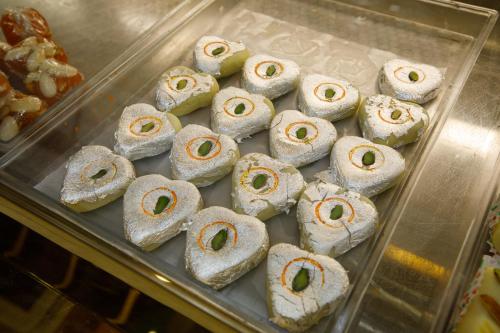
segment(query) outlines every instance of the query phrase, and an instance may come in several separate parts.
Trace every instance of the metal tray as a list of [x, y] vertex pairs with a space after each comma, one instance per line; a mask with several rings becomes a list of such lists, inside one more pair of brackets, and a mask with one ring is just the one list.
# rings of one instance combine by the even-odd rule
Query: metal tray
[[[110, 256], [115, 256], [117, 251], [129, 258], [131, 269], [148, 269], [157, 273], [149, 278], [168, 282], [164, 288], [188, 291], [192, 304], [200, 299], [252, 330], [263, 331], [282, 331], [268, 321], [265, 298], [265, 262], [221, 291], [215, 291], [197, 282], [186, 273], [183, 260], [185, 235], [181, 234], [153, 252], [145, 254], [124, 240], [122, 220], [122, 199], [87, 214], [74, 214], [58, 203], [66, 160], [83, 145], [98, 144], [113, 147], [113, 135], [121, 112], [126, 105], [139, 102], [153, 103], [154, 87], [159, 76], [166, 69], [175, 65], [191, 65], [193, 45], [204, 34], [217, 34], [229, 39], [245, 41], [253, 54], [266, 52], [276, 56], [295, 60], [302, 67], [302, 74], [316, 72], [343, 77], [359, 87], [364, 97], [376, 93], [376, 74], [385, 60], [400, 57], [431, 64], [442, 69], [446, 74], [443, 90], [437, 99], [425, 105], [431, 117], [430, 127], [420, 142], [401, 149], [408, 166], [405, 178], [397, 187], [377, 197], [375, 201], [381, 217], [381, 225], [375, 236], [337, 259], [349, 272], [351, 287], [347, 298], [333, 315], [322, 320], [311, 332], [342, 331], [350, 326], [369, 280], [360, 278], [372, 271], [399, 220], [395, 216], [405, 208], [405, 194], [413, 191], [417, 177], [412, 177], [416, 165], [427, 157], [422, 152], [433, 145], [496, 19], [496, 12], [456, 3], [426, 1], [372, 2], [300, 1], [296, 0], [254, 1], [205, 0], [200, 2], [188, 1], [170, 17], [159, 21], [147, 35], [136, 43], [118, 60], [120, 64], [106, 73], [107, 77], [89, 90], [86, 95], [38, 130], [34, 136], [13, 149], [0, 160], [2, 189], [21, 193], [28, 205], [42, 205], [74, 233], [90, 233], [102, 241], [102, 250]], [[282, 214], [267, 222], [271, 244], [282, 242], [298, 244], [297, 226], [293, 209], [289, 215]], [[201, 191], [206, 206], [218, 205], [230, 207], [230, 176]], [[170, 176], [168, 153], [134, 162], [138, 176], [153, 173]], [[256, 152], [268, 153], [268, 132], [263, 132], [240, 144], [241, 153]], [[194, 123], [209, 126], [209, 109], [202, 109], [180, 119], [184, 125]], [[334, 124], [340, 135], [360, 135], [356, 120], [352, 118]], [[277, 99], [274, 103], [277, 111], [296, 108], [296, 92]], [[309, 181], [313, 174], [329, 167], [326, 158], [300, 170]], [[219, 82], [222, 87], [239, 86], [239, 74]], [[446, 15], [447, 21], [428, 19], [435, 15]]]

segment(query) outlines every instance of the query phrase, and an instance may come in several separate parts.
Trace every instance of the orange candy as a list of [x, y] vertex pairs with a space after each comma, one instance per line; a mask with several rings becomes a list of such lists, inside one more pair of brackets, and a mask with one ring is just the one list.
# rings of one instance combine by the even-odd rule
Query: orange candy
[[46, 38], [50, 39], [52, 35], [46, 19], [35, 9], [26, 7], [15, 7], [17, 8], [6, 9], [1, 18], [0, 23], [5, 37], [8, 43], [12, 45], [16, 44], [28, 37], [34, 36]]

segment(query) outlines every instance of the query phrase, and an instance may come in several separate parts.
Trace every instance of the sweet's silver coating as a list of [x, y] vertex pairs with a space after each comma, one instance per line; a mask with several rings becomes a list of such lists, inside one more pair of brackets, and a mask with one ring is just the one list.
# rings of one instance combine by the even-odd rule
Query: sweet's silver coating
[[[419, 140], [429, 123], [429, 117], [424, 108], [419, 105], [408, 102], [403, 102], [389, 96], [383, 95], [376, 95], [368, 97], [364, 100], [360, 109], [358, 119], [364, 137], [375, 143], [384, 144], [396, 148]], [[400, 112], [400, 115], [396, 120], [391, 117], [394, 112]]]
[[[315, 117], [309, 117], [298, 111], [294, 110], [286, 110], [276, 115], [271, 123], [270, 138], [270, 148], [271, 156], [281, 161], [291, 164], [296, 167], [303, 166], [321, 159], [329, 154], [337, 138], [337, 133], [333, 124], [327, 120]], [[306, 129], [306, 136], [302, 138], [297, 138], [297, 132], [301, 129]]]
[[[340, 120], [353, 115], [356, 111], [360, 102], [360, 95], [359, 90], [347, 81], [319, 74], [312, 74], [304, 77], [299, 88], [298, 99], [298, 107], [302, 112], [308, 116], [322, 118], [332, 122]], [[327, 98], [325, 94], [330, 89], [334, 92], [334, 96]]]
[[[230, 173], [234, 165], [240, 156], [238, 146], [234, 140], [227, 135], [215, 133], [209, 129], [200, 125], [190, 124], [176, 134], [170, 156], [172, 171], [172, 178], [189, 181], [199, 187], [209, 186]], [[209, 141], [213, 144], [209, 154], [205, 156], [198, 156], [198, 149], [205, 141]]]
[[[392, 96], [400, 100], [422, 104], [435, 98], [438, 94], [443, 80], [443, 76], [439, 69], [431, 65], [414, 63], [401, 59], [394, 59], [385, 63], [379, 72], [378, 83], [380, 91], [386, 95]], [[417, 73], [418, 77], [418, 81], [413, 81], [408, 77], [412, 71]]]
[[[140, 103], [125, 107], [119, 122], [118, 128], [115, 134], [116, 143], [114, 147], [115, 152], [127, 158], [131, 161], [160, 154], [170, 149], [176, 132], [174, 127], [170, 121], [167, 113], [157, 111], [153, 106], [144, 103]], [[155, 126], [147, 132], [141, 131], [142, 127], [148, 124], [152, 124]], [[171, 114], [170, 117], [175, 117]]]
[[[228, 87], [218, 92], [213, 100], [211, 114], [211, 127], [215, 132], [227, 135], [233, 138], [238, 142], [251, 135], [269, 128], [270, 124], [275, 112], [272, 102], [262, 95], [251, 94], [244, 90], [234, 87]], [[239, 114], [235, 114], [235, 109], [242, 103], [245, 107], [244, 111]]]
[[[269, 316], [271, 321], [291, 332], [301, 332], [318, 323], [320, 319], [332, 313], [348, 291], [349, 280], [345, 269], [335, 260], [329, 257], [310, 253], [290, 244], [281, 243], [273, 246], [269, 251], [267, 263], [267, 278], [266, 283], [268, 295], [267, 299]], [[292, 282], [295, 276], [302, 267], [309, 270], [309, 285], [301, 291], [295, 291], [292, 287]]]
[[[290, 164], [282, 162], [260, 153], [250, 153], [239, 159], [235, 166], [232, 177], [232, 204], [233, 208], [236, 212], [254, 216], [264, 221], [283, 212], [288, 212], [290, 208], [296, 204], [306, 184], [301, 174], [295, 167]], [[255, 177], [262, 174], [267, 177], [265, 185], [258, 189], [253, 188], [253, 181]]]
[[[378, 220], [378, 213], [373, 203], [367, 198], [355, 192], [347, 190], [333, 184], [317, 181], [309, 184], [302, 194], [297, 207], [297, 218], [300, 234], [300, 247], [311, 252], [336, 257], [353, 248], [371, 236], [375, 231]], [[339, 204], [343, 209], [342, 217], [332, 220], [330, 216], [331, 212]]]
[[[326, 182], [333, 183], [368, 197], [376, 195], [388, 189], [397, 184], [403, 175], [405, 168], [405, 161], [402, 155], [397, 151], [390, 147], [373, 143], [366, 139], [353, 136], [344, 136], [336, 142], [332, 150], [330, 158], [330, 169], [326, 171], [316, 174], [315, 177]], [[362, 162], [363, 155], [369, 151], [375, 154], [375, 163], [369, 166], [364, 166]]]
[[[272, 100], [289, 92], [295, 89], [299, 83], [300, 69], [296, 63], [290, 60], [276, 58], [269, 55], [259, 54], [251, 57], [246, 60], [243, 70], [242, 81], [242, 87], [251, 93], [263, 95]], [[266, 70], [270, 65], [274, 65], [276, 69], [274, 74], [270, 76], [266, 75]]]
[[[234, 281], [258, 265], [265, 257], [269, 248], [269, 240], [265, 225], [257, 219], [250, 216], [237, 214], [226, 208], [213, 206], [202, 210], [190, 218], [187, 234], [185, 258], [186, 268], [196, 279], [210, 286], [215, 289], [219, 289]], [[227, 239], [223, 247], [215, 251], [211, 245], [212, 238], [222, 229], [227, 230]]]
[[[135, 171], [132, 163], [124, 157], [115, 154], [109, 149], [103, 146], [91, 145], [93, 146], [84, 146], [74, 155], [69, 159], [66, 167], [67, 169], [61, 193], [61, 202], [72, 209], [78, 212], [83, 212], [92, 210], [105, 205], [115, 200], [123, 195], [129, 185], [135, 178]], [[100, 172], [105, 174], [98, 178], [92, 179]]]
[[[137, 178], [129, 187], [124, 196], [124, 230], [126, 239], [133, 243], [144, 250], [150, 251], [161, 245], [181, 232], [182, 225], [186, 222], [187, 218], [199, 211], [203, 206], [202, 198], [197, 188], [189, 182], [177, 180], [171, 180], [161, 175], [153, 174]], [[155, 208], [159, 198], [163, 196], [167, 197], [170, 201], [161, 213], [155, 214]]]

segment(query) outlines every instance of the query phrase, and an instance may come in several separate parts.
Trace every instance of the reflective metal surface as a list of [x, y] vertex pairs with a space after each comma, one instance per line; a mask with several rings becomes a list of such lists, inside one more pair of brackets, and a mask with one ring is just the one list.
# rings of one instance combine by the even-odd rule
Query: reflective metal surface
[[[349, 330], [363, 332], [421, 332], [441, 329], [463, 278], [468, 258], [480, 232], [480, 222], [497, 180], [498, 156], [500, 147], [498, 98], [500, 69], [498, 28], [488, 43], [447, 120], [437, 124], [419, 158], [414, 158], [414, 171], [406, 182], [413, 185], [402, 192], [392, 213], [390, 226], [382, 231], [380, 238], [391, 242], [380, 242], [374, 250], [349, 303], [339, 317], [337, 329], [347, 326]], [[128, 248], [125, 254], [117, 251], [119, 241], [111, 233], [95, 234], [95, 229], [81, 230], [67, 221], [83, 221], [57, 207], [45, 196], [30, 191], [47, 173], [51, 166], [60, 165], [71, 151], [68, 146], [81, 144], [92, 140], [84, 134], [92, 130], [95, 123], [103, 118], [101, 112], [111, 113], [113, 109], [119, 107], [113, 100], [126, 100], [127, 92], [132, 96], [130, 81], [123, 80], [123, 90], [109, 95], [108, 103], [103, 96], [98, 108], [88, 108], [54, 131], [28, 153], [18, 152], [10, 157], [21, 154], [9, 171], [18, 187], [2, 188], [4, 196], [10, 195], [28, 208], [49, 219], [51, 223], [71, 237], [82, 239], [99, 249], [101, 256], [120, 260], [125, 270], [136, 270], [165, 288], [189, 300], [193, 304], [235, 328], [256, 329], [243, 318], [230, 318], [220, 315], [225, 312], [214, 302], [204, 302], [196, 291], [179, 289], [175, 282], [136, 261], [128, 262], [127, 254], [136, 253]], [[451, 63], [460, 65], [474, 43], [461, 42], [462, 33], [478, 36], [483, 32], [480, 18], [469, 17], [466, 10], [447, 17], [446, 7], [432, 10], [421, 2], [405, 1], [372, 1], [353, 0], [348, 2], [383, 14], [401, 21], [396, 27], [407, 27], [408, 21], [415, 21], [435, 27], [449, 29], [459, 33], [455, 39], [443, 38], [456, 61]], [[356, 34], [356, 29], [345, 21], [345, 25], [333, 32], [337, 37], [356, 36], [356, 41], [368, 46], [388, 49], [399, 48], [402, 55], [424, 58], [430, 54], [438, 60], [441, 50], [438, 44], [421, 46], [410, 43], [404, 48], [397, 37], [392, 38], [384, 33], [384, 24], [374, 24], [371, 33]], [[104, 2], [92, 7], [106, 6], [104, 17], [87, 13], [81, 19], [91, 16], [88, 27], [90, 32], [94, 16], [100, 24], [109, 28], [109, 39], [127, 37], [122, 29], [142, 4], [110, 2], [109, 7]], [[308, 20], [300, 9], [295, 8], [288, 14], [290, 20], [328, 27], [331, 11]], [[96, 60], [113, 56], [103, 42], [98, 49], [81, 58]], [[145, 15], [157, 15], [168, 6], [168, 2], [159, 2], [146, 10]], [[185, 47], [187, 42], [181, 38], [197, 35], [198, 31], [188, 31], [174, 40], [174, 46]], [[64, 43], [61, 35], [61, 41], [72, 57], [81, 45], [75, 38], [75, 49]], [[161, 56], [179, 57], [166, 51], [150, 60], [151, 64], [161, 63]], [[463, 80], [456, 80], [449, 89], [450, 93], [457, 93]], [[53, 163], [39, 164], [29, 162], [42, 159], [44, 154], [50, 157]], [[126, 8], [123, 20], [110, 14], [120, 12], [115, 6]], [[284, 9], [270, 3], [266, 9], [277, 14]], [[50, 24], [58, 11], [56, 6], [47, 17]], [[139, 71], [134, 71], [138, 79], [150, 80]], [[148, 22], [139, 20], [136, 26], [145, 28]], [[211, 21], [211, 17], [204, 16], [198, 24]], [[345, 54], [347, 60], [355, 58], [355, 54]], [[362, 17], [355, 23], [362, 25], [366, 23]], [[111, 240], [111, 245], [104, 244], [103, 239]], [[459, 68], [451, 69], [464, 75]], [[137, 96], [143, 96], [146, 91], [140, 91]], [[51, 24], [57, 38], [56, 26]], [[106, 94], [105, 89], [95, 93]], [[141, 254], [136, 259], [145, 259]], [[128, 32], [135, 31], [133, 25]], [[60, 143], [68, 139], [71, 143]]]

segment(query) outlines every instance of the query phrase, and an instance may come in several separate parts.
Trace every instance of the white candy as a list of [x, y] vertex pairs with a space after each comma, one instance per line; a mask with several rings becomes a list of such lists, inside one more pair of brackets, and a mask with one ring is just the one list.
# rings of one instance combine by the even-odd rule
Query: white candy
[[[276, 115], [271, 123], [270, 138], [270, 146], [271, 156], [296, 167], [299, 167], [316, 161], [328, 155], [337, 138], [337, 133], [335, 128], [332, 123], [324, 119], [313, 117], [309, 117], [298, 111], [294, 110], [286, 110]], [[297, 137], [304, 133], [306, 133], [304, 137]]]
[[[297, 87], [300, 74], [300, 68], [296, 63], [290, 60], [280, 59], [267, 55], [260, 54], [248, 58], [244, 65], [242, 79], [242, 86], [251, 93], [260, 94], [265, 96], [272, 100], [289, 92]], [[274, 73], [268, 76], [268, 69], [274, 65]]]
[[103, 146], [84, 146], [74, 155], [70, 158], [67, 164], [67, 170], [61, 192], [61, 202], [72, 209], [78, 212], [83, 212], [92, 210], [105, 205], [115, 200], [123, 195], [129, 185], [135, 178], [135, 171], [132, 163], [122, 156], [116, 155], [109, 149]]
[[[408, 61], [400, 59], [394, 59], [385, 63], [379, 73], [378, 83], [380, 91], [386, 95], [392, 96], [400, 100], [413, 102], [422, 104], [436, 97], [439, 93], [439, 89], [443, 80], [443, 76], [437, 68], [432, 65], [412, 63]], [[412, 71], [418, 75], [418, 80], [414, 81], [409, 78]]]
[[[271, 321], [291, 332], [301, 332], [318, 323], [320, 319], [332, 313], [346, 294], [348, 289], [349, 283], [347, 272], [337, 261], [329, 257], [321, 255], [316, 255], [300, 249], [294, 245], [282, 243], [272, 246], [269, 252], [267, 262], [267, 298]], [[306, 269], [309, 277], [309, 283], [305, 289], [299, 291], [293, 290], [293, 280], [301, 269]]]
[[[283, 212], [287, 212], [298, 200], [300, 195], [305, 187], [305, 183], [302, 175], [296, 168], [287, 163], [281, 162], [263, 154], [257, 153], [251, 153], [244, 156], [236, 163], [232, 177], [232, 204], [233, 208], [236, 212], [254, 216], [263, 221]], [[266, 176], [266, 181], [261, 187], [256, 189], [253, 185], [255, 178], [260, 175]]]
[[[164, 72], [161, 77], [157, 85], [156, 92], [156, 98], [157, 108], [162, 111], [170, 112], [177, 116], [181, 116], [194, 111], [199, 108], [210, 105], [213, 97], [219, 89], [218, 83], [213, 77], [208, 74], [202, 73], [197, 73], [188, 67], [180, 66], [176, 66]], [[185, 81], [185, 87], [182, 86]]]
[[[138, 178], [129, 186], [124, 196], [124, 229], [126, 239], [143, 249], [149, 251], [154, 249], [175, 236], [181, 232], [181, 227], [188, 217], [194, 214], [202, 208], [203, 202], [200, 194], [197, 188], [192, 184], [188, 182], [176, 180], [170, 180], [160, 175], [147, 175]], [[161, 212], [156, 211], [158, 200], [162, 197], [168, 198], [168, 204]]]
[[[344, 136], [336, 142], [332, 150], [330, 160], [330, 169], [326, 171], [318, 173], [315, 177], [327, 182], [333, 183], [366, 196], [371, 197], [384, 191], [397, 184], [402, 176], [405, 169], [405, 160], [399, 152], [390, 147], [383, 145], [375, 144], [368, 140], [363, 138], [352, 136]], [[373, 153], [375, 157], [375, 162], [368, 166], [363, 164], [362, 160], [364, 155], [369, 152]]]
[[[211, 120], [211, 127], [215, 132], [227, 135], [239, 141], [244, 138], [261, 131], [269, 128], [272, 119], [275, 113], [274, 107], [271, 101], [265, 97], [261, 95], [250, 94], [245, 90], [234, 87], [228, 87], [218, 92], [214, 98], [212, 105]], [[241, 112], [241, 105], [245, 107]]]
[[[378, 213], [373, 203], [367, 198], [355, 192], [346, 190], [334, 184], [319, 182], [315, 182], [308, 185], [303, 193], [297, 206], [297, 217], [300, 233], [300, 247], [311, 252], [336, 257], [355, 247], [373, 234], [378, 220]], [[331, 220], [331, 211], [338, 206], [342, 206], [342, 216]]]
[[[209, 128], [193, 124], [189, 124], [176, 134], [170, 156], [173, 178], [189, 181], [199, 187], [209, 186], [230, 173], [234, 165], [240, 156], [238, 146], [234, 140], [226, 135], [214, 133]], [[199, 148], [206, 142], [211, 142], [211, 147], [207, 155], [199, 155]]]
[[394, 148], [417, 141], [421, 136], [429, 124], [429, 116], [423, 107], [413, 103], [399, 101], [389, 96], [381, 95], [376, 95], [368, 98], [364, 101], [359, 112], [358, 120], [364, 137], [376, 143], [388, 145]]
[[[269, 246], [269, 240], [265, 225], [257, 219], [250, 216], [237, 214], [226, 208], [213, 206], [202, 210], [190, 218], [187, 234], [185, 258], [187, 270], [198, 280], [210, 286], [215, 289], [219, 289], [234, 281], [258, 265], [266, 256]], [[212, 243], [218, 232], [226, 232], [226, 241], [215, 243], [215, 250]], [[217, 244], [224, 244], [220, 249]]]
[[207, 73], [217, 78], [226, 77], [240, 70], [243, 66], [245, 61], [249, 56], [249, 52], [244, 44], [240, 42], [232, 42], [216, 36], [203, 36], [196, 42], [194, 53], [194, 62], [195, 66], [199, 71]]
[[[359, 106], [360, 98], [359, 90], [350, 83], [346, 81], [323, 75], [317, 74], [304, 76], [299, 90], [298, 99], [298, 108], [305, 114], [309, 116], [322, 118], [333, 122], [350, 116], [354, 114]], [[330, 89], [334, 93], [332, 97], [325, 96]]]
[[116, 143], [114, 147], [115, 152], [127, 158], [131, 161], [160, 154], [170, 149], [176, 132], [174, 125], [180, 126], [180, 123], [174, 115], [157, 111], [153, 106], [144, 103], [140, 103], [125, 107], [120, 119], [117, 131], [115, 133]]

